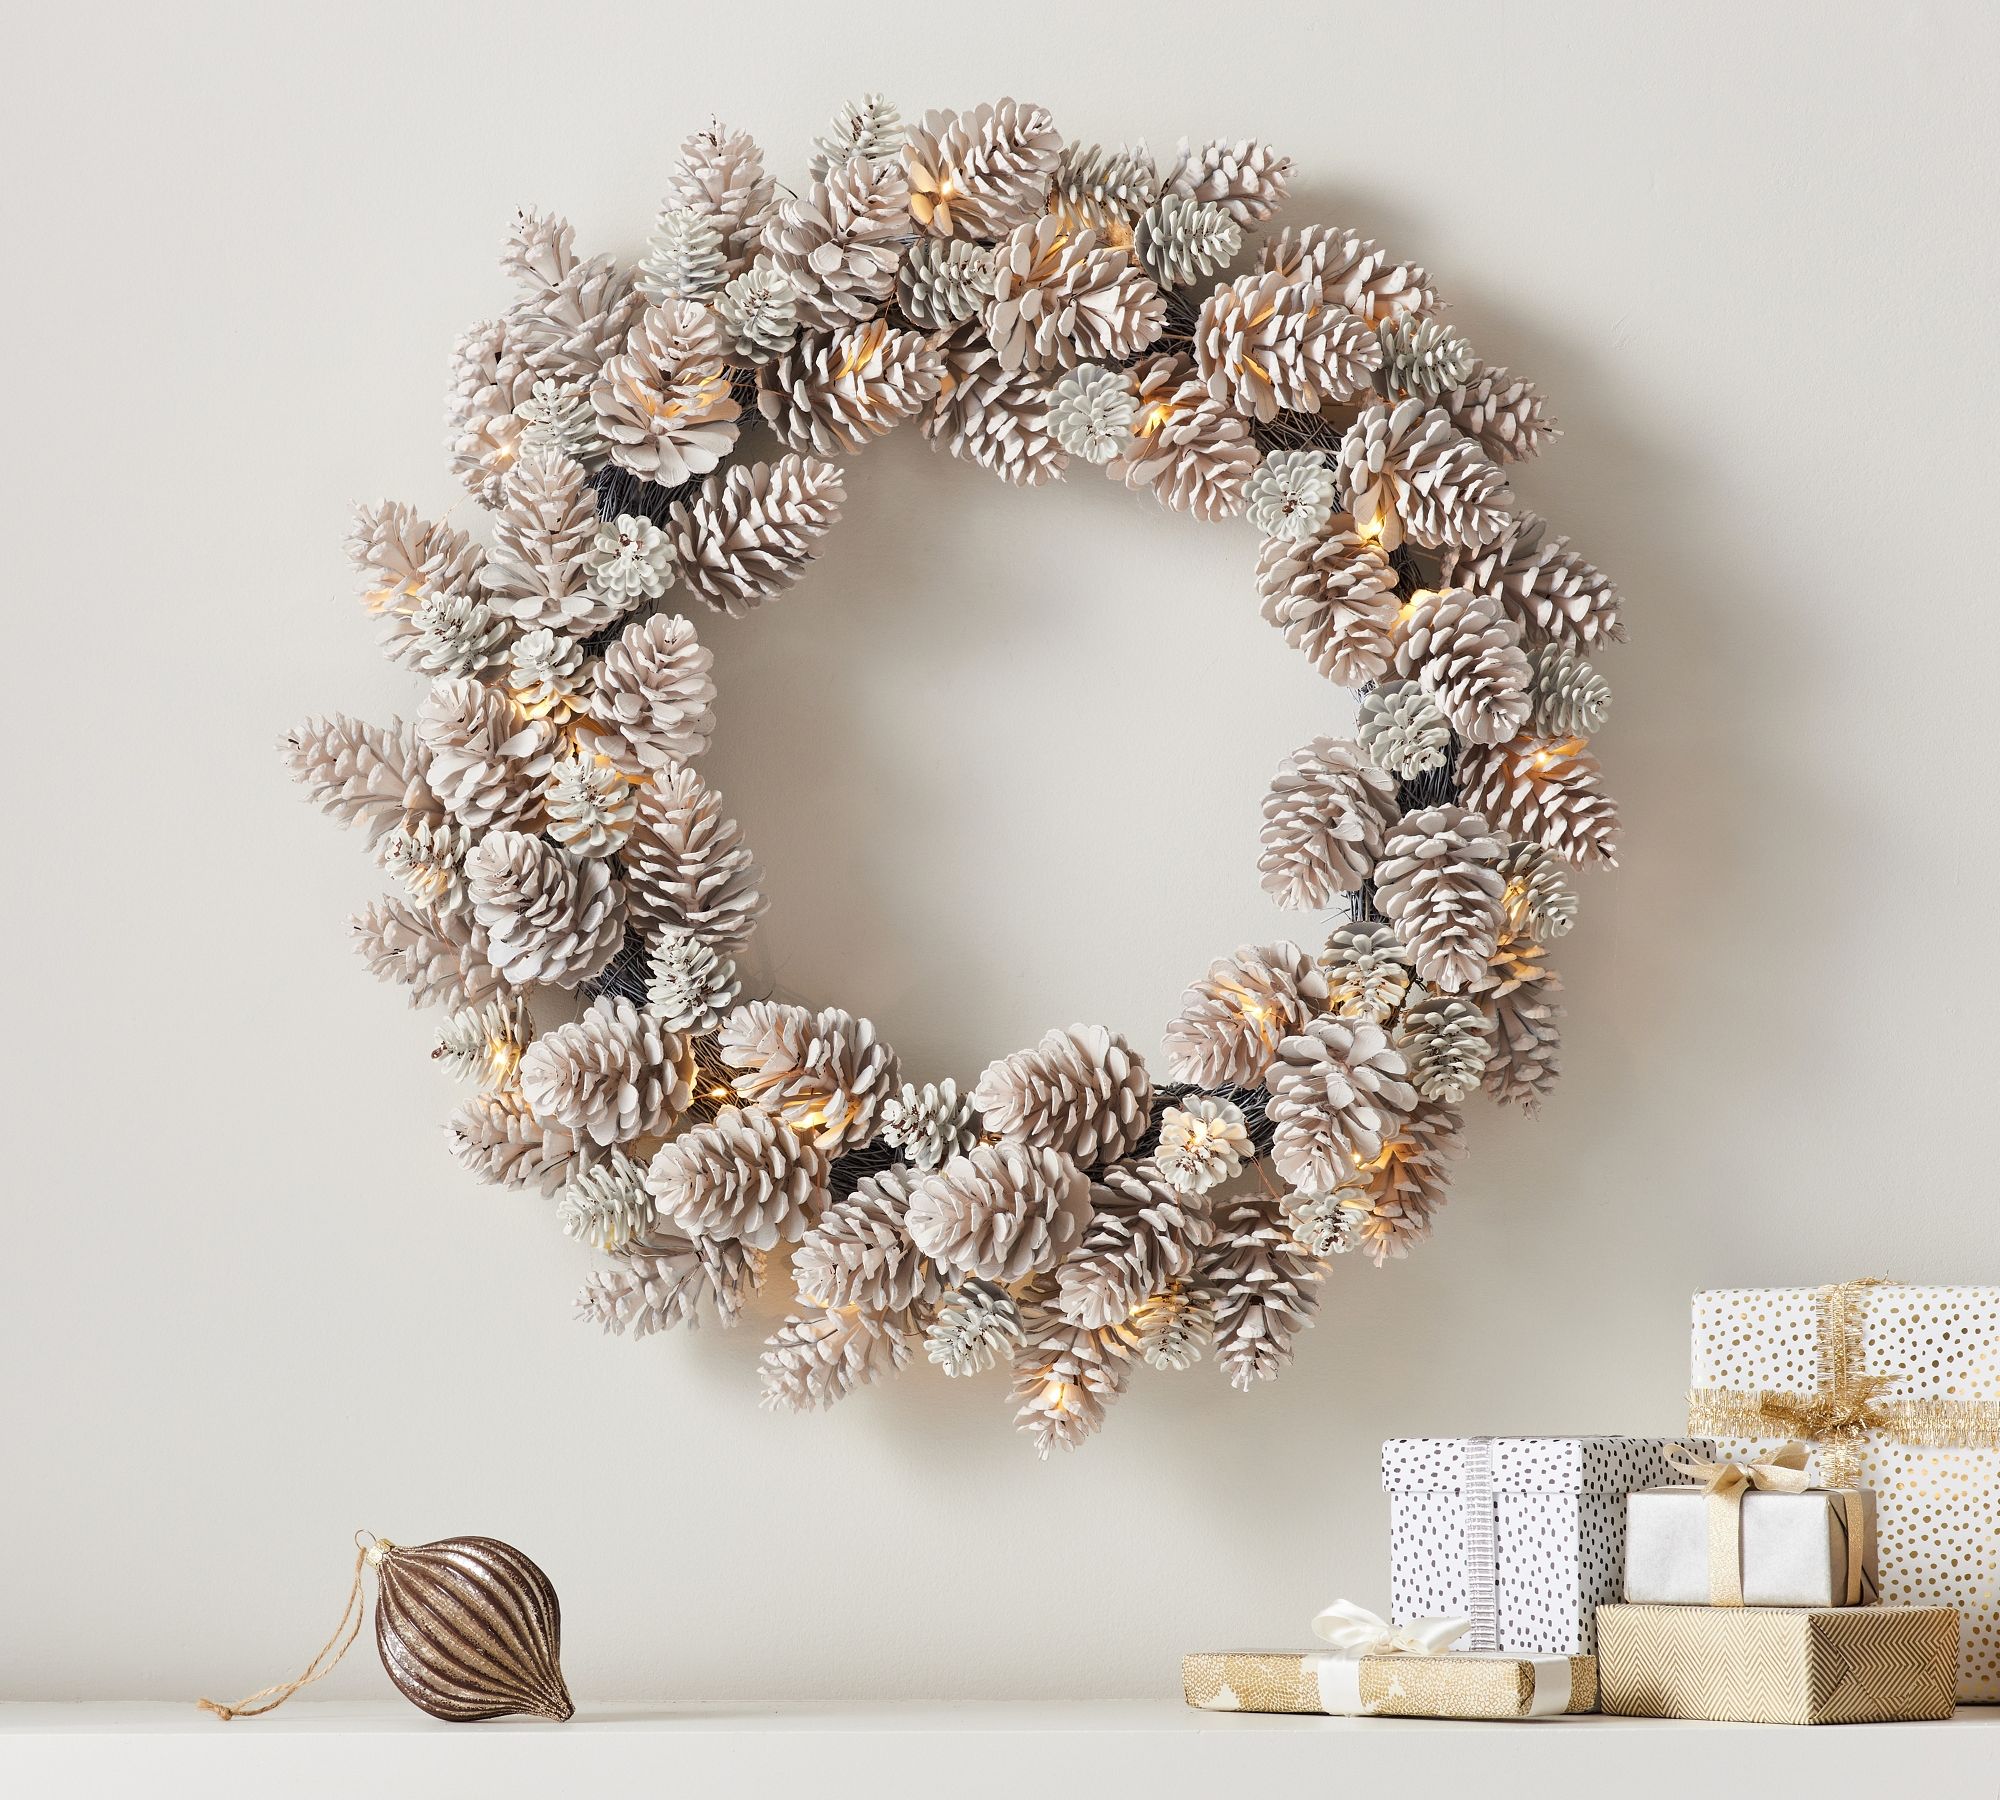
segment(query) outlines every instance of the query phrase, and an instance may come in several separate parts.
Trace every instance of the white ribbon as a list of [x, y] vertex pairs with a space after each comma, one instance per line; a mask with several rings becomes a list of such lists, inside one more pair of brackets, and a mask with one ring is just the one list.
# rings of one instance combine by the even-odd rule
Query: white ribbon
[[1313, 1621], [1313, 1632], [1342, 1656], [1350, 1658], [1396, 1654], [1432, 1655], [1442, 1652], [1473, 1626], [1470, 1617], [1428, 1617], [1395, 1627], [1369, 1609], [1342, 1598], [1319, 1613]]

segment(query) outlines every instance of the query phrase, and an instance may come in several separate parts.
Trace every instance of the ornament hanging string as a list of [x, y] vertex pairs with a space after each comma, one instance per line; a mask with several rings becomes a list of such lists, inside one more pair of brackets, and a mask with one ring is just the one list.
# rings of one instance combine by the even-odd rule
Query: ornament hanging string
[[287, 1682], [260, 1689], [230, 1706], [205, 1697], [198, 1700], [198, 1709], [213, 1714], [225, 1722], [238, 1717], [252, 1717], [274, 1710], [302, 1689], [330, 1672], [342, 1659], [358, 1635], [365, 1617], [364, 1568], [391, 1546], [363, 1530], [357, 1530], [358, 1549], [346, 1604], [334, 1631], [299, 1676]]

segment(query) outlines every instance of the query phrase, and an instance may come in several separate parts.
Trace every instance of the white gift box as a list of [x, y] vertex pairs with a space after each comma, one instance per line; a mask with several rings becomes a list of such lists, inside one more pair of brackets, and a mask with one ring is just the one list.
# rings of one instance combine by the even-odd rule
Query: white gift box
[[1706, 1440], [1586, 1436], [1526, 1438], [1412, 1438], [1388, 1440], [1383, 1446], [1383, 1484], [1391, 1499], [1391, 1601], [1395, 1621], [1442, 1615], [1471, 1617], [1465, 1648], [1559, 1655], [1592, 1654], [1596, 1644], [1595, 1609], [1622, 1595], [1627, 1495], [1634, 1490], [1671, 1484], [1679, 1478], [1666, 1458], [1673, 1449], [1710, 1453]]

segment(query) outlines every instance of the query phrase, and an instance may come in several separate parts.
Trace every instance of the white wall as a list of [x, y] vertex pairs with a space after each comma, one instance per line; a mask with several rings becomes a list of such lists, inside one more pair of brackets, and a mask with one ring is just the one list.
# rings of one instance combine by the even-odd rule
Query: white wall
[[[1392, 1432], [1671, 1429], [1695, 1286], [1846, 1278], [1994, 1279], [1993, 666], [1994, 158], [1991, 9], [1937, 5], [1193, 5], [449, 7], [361, 2], [315, 8], [39, 9], [14, 21], [6, 81], [8, 630], [7, 1105], [5, 1604], [0, 1693], [179, 1696], [283, 1677], [331, 1622], [355, 1525], [405, 1539], [479, 1530], [518, 1541], [560, 1584], [572, 1685], [590, 1699], [1167, 1692], [1184, 1648], [1292, 1636], [1333, 1593], [1387, 1597], [1376, 1444]], [[358, 845], [299, 803], [272, 747], [308, 711], [408, 709], [416, 684], [379, 662], [339, 551], [351, 499], [455, 500], [439, 446], [441, 359], [454, 332], [504, 299], [494, 251], [517, 202], [567, 209], [588, 247], [635, 248], [677, 139], [713, 111], [755, 133], [794, 177], [824, 114], [869, 86], [918, 111], [1012, 91], [1101, 138], [1264, 134], [1298, 158], [1295, 219], [1353, 222], [1433, 269], [1484, 353], [1542, 381], [1568, 433], [1519, 488], [1627, 586], [1634, 642], [1609, 663], [1619, 701], [1600, 747], [1626, 814], [1628, 855], [1568, 944], [1569, 1076], [1539, 1124], [1478, 1112], [1459, 1196], [1413, 1261], [1340, 1267], [1295, 1369], [1246, 1398], [1206, 1371], [1143, 1380], [1082, 1455], [1043, 1467], [1008, 1427], [999, 1381], [954, 1386], [924, 1370], [814, 1420], [756, 1411], [753, 1333], [613, 1343], [568, 1318], [586, 1259], [532, 1202], [474, 1186], [447, 1159], [425, 1021], [364, 975], [340, 923], [378, 884]], [[918, 1074], [966, 1076], [1055, 1022], [1102, 1018], [1151, 1048], [1183, 983], [1212, 956], [1272, 928], [1252, 875], [1256, 797], [1280, 755], [1345, 712], [1255, 616], [1248, 528], [1191, 526], [1100, 482], [1020, 495], [908, 441], [855, 462], [850, 513], [808, 588], [747, 626], [711, 626], [725, 693], [715, 768], [771, 871], [774, 978], [877, 1018]], [[364, 1652], [329, 1690], [382, 1691]]]

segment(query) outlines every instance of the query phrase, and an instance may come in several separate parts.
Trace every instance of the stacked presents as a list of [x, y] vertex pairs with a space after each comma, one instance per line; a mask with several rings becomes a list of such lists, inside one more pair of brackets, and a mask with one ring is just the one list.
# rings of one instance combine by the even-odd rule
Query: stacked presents
[[1956, 1700], [2000, 1702], [2000, 1288], [1925, 1288], [1864, 1281], [1820, 1290], [1718, 1290], [1695, 1296], [1690, 1438], [1400, 1438], [1383, 1446], [1383, 1480], [1392, 1501], [1392, 1623], [1343, 1601], [1314, 1621], [1326, 1650], [1190, 1655], [1182, 1670], [1189, 1703], [1211, 1709], [1516, 1719], [1582, 1712], [1781, 1723], [1835, 1723], [1948, 1717]]

